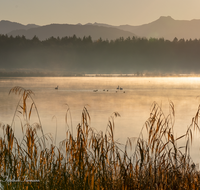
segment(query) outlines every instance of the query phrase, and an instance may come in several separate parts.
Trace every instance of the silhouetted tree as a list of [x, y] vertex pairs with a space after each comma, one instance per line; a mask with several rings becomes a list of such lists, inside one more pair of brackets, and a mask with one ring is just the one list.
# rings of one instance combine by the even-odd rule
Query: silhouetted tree
[[11, 68], [15, 69], [20, 68], [25, 68], [30, 69], [35, 68], [52, 69], [57, 68], [63, 71], [77, 72], [106, 73], [143, 73], [145, 70], [150, 76], [154, 73], [159, 73], [179, 72], [186, 73], [193, 72], [198, 73], [200, 70], [199, 66], [200, 54], [200, 40], [197, 39], [193, 40], [187, 40], [174, 38], [173, 42], [162, 38], [159, 39], [153, 38], [148, 39], [135, 37], [125, 39], [121, 38], [109, 41], [101, 38], [93, 42], [91, 36], [85, 36], [79, 39], [76, 35], [59, 38], [51, 37], [41, 42], [36, 35], [31, 40], [18, 36], [15, 37], [6, 35], [0, 35], [0, 69], [6, 69]]

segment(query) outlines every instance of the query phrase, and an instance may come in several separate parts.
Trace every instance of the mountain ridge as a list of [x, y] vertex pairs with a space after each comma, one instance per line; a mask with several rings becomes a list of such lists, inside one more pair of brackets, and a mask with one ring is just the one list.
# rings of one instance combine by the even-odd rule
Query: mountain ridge
[[49, 24], [51, 25], [47, 25], [35, 28], [31, 28], [27, 30], [23, 29], [19, 30], [15, 30], [7, 34], [10, 36], [10, 35], [14, 36], [14, 37], [19, 35], [20, 36], [24, 35], [26, 38], [30, 39], [36, 36], [41, 40], [45, 40], [53, 36], [54, 37], [59, 37], [61, 38], [67, 36], [71, 36], [75, 35], [78, 37], [82, 38], [85, 36], [91, 36], [93, 40], [97, 40], [101, 38], [104, 40], [114, 40], [120, 37], [124, 37], [125, 38], [135, 36], [132, 32], [126, 31], [121, 30], [117, 28], [110, 28], [101, 26], [87, 25], [81, 25], [61, 24]]
[[[55, 37], [73, 36], [74, 34], [78, 37], [91, 36], [94, 41], [100, 38], [100, 37], [105, 40], [115, 40], [116, 38], [123, 37], [125, 38], [133, 36], [149, 38], [163, 38], [172, 41], [175, 37], [179, 39], [200, 39], [200, 19], [184, 20], [176, 20], [169, 16], [160, 16], [158, 19], [146, 24], [134, 26], [128, 24], [116, 26], [103, 23], [89, 23], [83, 24], [79, 23], [74, 25], [75, 24], [52, 24], [41, 26], [32, 24], [24, 25], [18, 23], [2, 20], [4, 21], [0, 21], [0, 34], [6, 34], [16, 36], [18, 35], [21, 36], [23, 35], [28, 38], [32, 38], [35, 34], [39, 39], [44, 40], [52, 36]], [[57, 27], [57, 29], [51, 27], [53, 26]], [[58, 30], [66, 31], [64, 33]], [[8, 27], [5, 26], [7, 22]], [[47, 27], [50, 30], [46, 30]], [[117, 28], [119, 30], [113, 30]], [[4, 27], [2, 26], [4, 22]]]
[[1, 20], [0, 23], [0, 34], [6, 34], [14, 30], [21, 29], [27, 29], [39, 27], [39, 25], [31, 24], [24, 25], [20, 23], [16, 22], [12, 22], [7, 20]]
[[164, 38], [168, 40], [173, 40], [175, 37], [180, 39], [182, 38], [187, 39], [191, 39], [200, 38], [200, 19], [186, 20], [176, 20], [174, 19], [170, 16], [161, 16], [160, 18], [156, 20], [149, 23], [137, 26], [122, 26], [124, 25], [119, 26], [120, 29], [132, 32], [137, 35], [141, 37], [152, 38]]

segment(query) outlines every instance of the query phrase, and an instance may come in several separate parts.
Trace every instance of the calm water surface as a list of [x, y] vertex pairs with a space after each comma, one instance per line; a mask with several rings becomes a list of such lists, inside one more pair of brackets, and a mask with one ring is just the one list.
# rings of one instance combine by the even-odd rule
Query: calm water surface
[[[91, 126], [98, 131], [105, 131], [109, 118], [113, 112], [117, 112], [122, 116], [115, 119], [115, 138], [124, 143], [127, 137], [137, 137], [143, 125], [149, 116], [151, 106], [154, 101], [161, 105], [165, 114], [168, 115], [169, 105], [169, 99], [173, 102], [175, 106], [176, 121], [175, 126], [175, 133], [177, 136], [181, 135], [185, 132], [197, 110], [200, 100], [198, 97], [200, 94], [200, 78], [191, 78], [187, 77], [175, 78], [138, 78], [140, 77], [132, 78], [119, 77], [114, 78], [108, 77], [99, 78], [91, 77], [70, 77], [44, 78], [0, 78], [0, 121], [6, 124], [11, 124], [12, 118], [14, 114], [16, 106], [20, 97], [14, 94], [8, 95], [9, 90], [15, 86], [19, 86], [32, 90], [35, 94], [33, 97], [36, 103], [45, 133], [51, 133], [54, 137], [57, 125], [57, 141], [62, 141], [65, 137], [66, 128], [65, 119], [65, 115], [67, 108], [67, 104], [70, 108], [72, 117], [72, 125], [75, 131], [76, 126], [81, 120], [81, 113], [85, 105], [91, 117]], [[196, 163], [199, 162], [199, 141], [197, 137], [194, 142], [192, 155]], [[20, 123], [18, 118], [15, 118], [15, 127], [16, 133], [20, 133]], [[34, 123], [37, 119], [33, 112], [31, 123]], [[119, 86], [123, 88], [121, 91], [116, 89]], [[57, 85], [59, 86], [58, 90], [54, 90]], [[93, 90], [99, 90], [96, 92]]]

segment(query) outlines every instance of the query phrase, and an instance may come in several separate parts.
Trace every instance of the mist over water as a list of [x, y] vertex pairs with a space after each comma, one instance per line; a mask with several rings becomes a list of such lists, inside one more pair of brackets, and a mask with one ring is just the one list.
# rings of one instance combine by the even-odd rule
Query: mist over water
[[[149, 78], [137, 77], [133, 78], [125, 77], [71, 77], [46, 78], [38, 77], [36, 78], [0, 78], [0, 121], [6, 124], [11, 124], [12, 119], [20, 96], [12, 94], [8, 95], [10, 89], [15, 86], [20, 86], [26, 89], [31, 89], [35, 94], [33, 97], [38, 109], [43, 127], [44, 133], [51, 133], [54, 138], [57, 124], [57, 143], [65, 138], [66, 127], [65, 120], [65, 114], [69, 105], [72, 117], [72, 124], [75, 133], [76, 126], [81, 122], [81, 115], [84, 105], [88, 109], [91, 119], [91, 126], [97, 130], [105, 132], [108, 123], [108, 119], [113, 112], [117, 112], [122, 116], [115, 118], [115, 139], [124, 144], [128, 137], [138, 137], [141, 130], [150, 113], [152, 103], [155, 101], [161, 106], [164, 113], [167, 116], [169, 112], [169, 101], [173, 101], [175, 108], [175, 135], [179, 136], [184, 134], [196, 112], [200, 101], [198, 97], [200, 94], [200, 78], [185, 77], [177, 78]], [[195, 162], [199, 162], [198, 158], [200, 153], [199, 146], [199, 140], [195, 137], [191, 154]], [[19, 118], [15, 118], [15, 133], [20, 136], [21, 130]], [[31, 118], [31, 123], [38, 122], [35, 111]], [[117, 90], [118, 86], [123, 88], [123, 90]], [[69, 119], [67, 124], [71, 125], [71, 121]], [[59, 90], [54, 90], [57, 85]], [[93, 90], [99, 90], [96, 92]]]

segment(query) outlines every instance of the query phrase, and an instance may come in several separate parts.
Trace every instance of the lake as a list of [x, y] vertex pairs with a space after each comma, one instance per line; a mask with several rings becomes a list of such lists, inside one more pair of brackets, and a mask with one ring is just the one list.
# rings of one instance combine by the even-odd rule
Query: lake
[[[33, 98], [37, 106], [45, 134], [50, 133], [55, 136], [57, 125], [57, 143], [65, 138], [66, 131], [65, 116], [68, 106], [70, 108], [72, 119], [72, 125], [75, 133], [76, 125], [81, 122], [81, 114], [85, 105], [88, 110], [91, 118], [90, 126], [99, 131], [105, 132], [109, 118], [113, 112], [117, 112], [122, 116], [115, 118], [115, 139], [125, 144], [127, 137], [138, 137], [142, 127], [149, 116], [152, 104], [155, 100], [161, 106], [166, 116], [169, 112], [169, 101], [173, 101], [175, 108], [175, 134], [177, 137], [183, 134], [191, 122], [192, 118], [197, 111], [200, 100], [198, 96], [200, 95], [200, 78], [190, 77], [146, 77], [69, 77], [36, 77], [34, 78], [0, 78], [0, 121], [6, 124], [11, 124], [17, 103], [20, 97], [14, 94], [8, 95], [9, 90], [15, 86], [20, 86], [26, 89], [31, 89], [35, 94]], [[199, 162], [199, 141], [197, 136], [194, 141], [192, 151], [192, 156], [195, 162]], [[16, 116], [15, 121], [15, 132], [19, 139], [21, 130], [20, 121]], [[37, 122], [37, 118], [34, 112], [31, 118], [31, 123]], [[117, 90], [118, 86], [124, 90]], [[54, 89], [58, 85], [58, 90]]]

